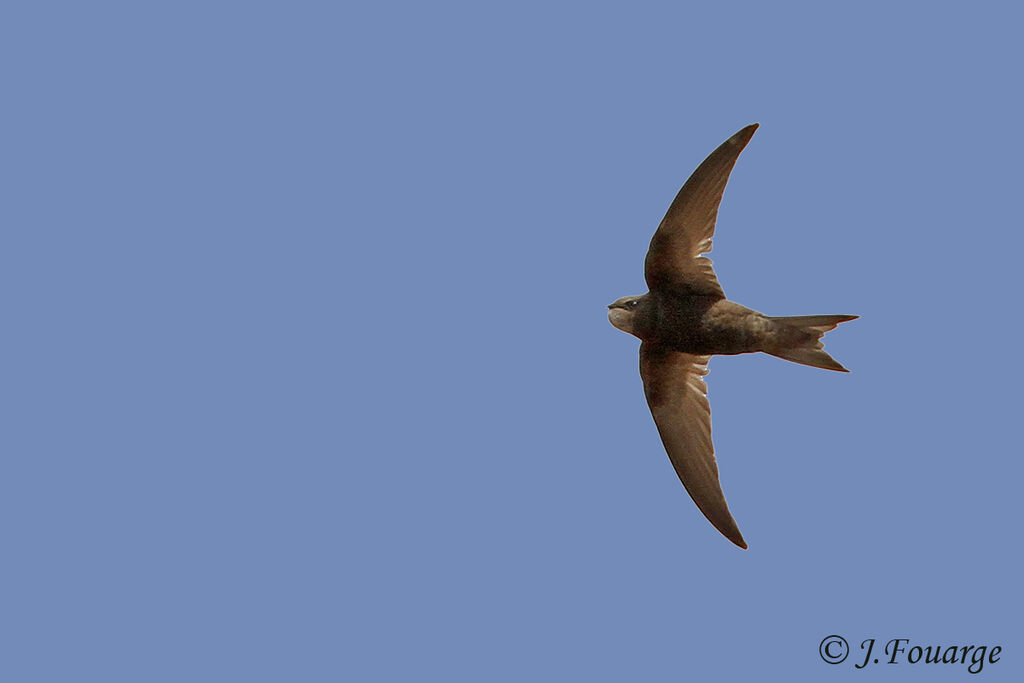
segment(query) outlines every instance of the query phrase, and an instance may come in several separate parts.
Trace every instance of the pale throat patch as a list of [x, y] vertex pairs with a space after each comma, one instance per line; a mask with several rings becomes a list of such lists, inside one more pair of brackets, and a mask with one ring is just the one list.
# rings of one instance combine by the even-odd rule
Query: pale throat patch
[[633, 324], [634, 312], [619, 308], [609, 309], [608, 316], [609, 320], [613, 326], [627, 333], [633, 334]]

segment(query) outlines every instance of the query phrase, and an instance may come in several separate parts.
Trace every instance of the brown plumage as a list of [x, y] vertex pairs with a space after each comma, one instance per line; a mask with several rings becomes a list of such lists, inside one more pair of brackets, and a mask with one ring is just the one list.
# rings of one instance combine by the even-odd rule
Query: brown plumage
[[710, 411], [704, 379], [710, 355], [763, 352], [798, 363], [843, 372], [848, 371], [822, 349], [821, 335], [857, 315], [821, 315], [772, 318], [727, 300], [706, 253], [710, 251], [719, 204], [733, 166], [759, 125], [753, 124], [739, 131], [710, 154], [685, 183], [653, 236], [645, 262], [645, 278], [650, 291], [645, 295], [621, 298], [609, 306], [609, 319], [615, 327], [641, 338], [640, 371], [648, 404], [670, 459], [682, 483], [706, 518], [727, 538], [742, 548], [747, 546], [727, 506], [721, 487], [711, 438]]

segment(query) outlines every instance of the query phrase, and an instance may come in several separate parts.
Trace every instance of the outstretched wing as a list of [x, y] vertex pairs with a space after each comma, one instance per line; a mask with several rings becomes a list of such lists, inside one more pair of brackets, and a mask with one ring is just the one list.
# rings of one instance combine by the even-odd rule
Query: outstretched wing
[[640, 350], [640, 370], [648, 403], [667, 453], [683, 485], [706, 518], [724, 535], [735, 544], [743, 548], [747, 546], [729, 510], [720, 484], [711, 435], [710, 412], [706, 385], [702, 377], [708, 373], [706, 365], [710, 357], [683, 354], [644, 341]]
[[717, 213], [727, 181], [739, 155], [745, 147], [758, 127], [756, 123], [742, 129], [722, 144], [703, 161], [680, 190], [652, 239], [645, 261], [645, 276], [649, 289], [672, 288], [690, 293], [725, 297], [724, 293], [713, 270], [711, 260], [701, 255], [711, 251]]

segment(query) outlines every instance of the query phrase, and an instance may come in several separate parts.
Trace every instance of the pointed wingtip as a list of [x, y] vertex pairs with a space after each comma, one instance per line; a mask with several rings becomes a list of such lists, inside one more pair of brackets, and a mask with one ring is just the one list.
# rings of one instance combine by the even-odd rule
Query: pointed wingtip
[[737, 546], [745, 550], [749, 548], [740, 531], [733, 520], [732, 528], [719, 528], [718, 530], [730, 541]]
[[738, 144], [743, 147], [747, 144], [759, 126], [759, 123], [753, 123], [743, 128], [733, 135], [727, 142], [734, 145]]
[[748, 546], [737, 526], [734, 519], [733, 520], [730, 514], [728, 523], [718, 523], [712, 522], [713, 526], [724, 536], [731, 542], [744, 550], [748, 549]]

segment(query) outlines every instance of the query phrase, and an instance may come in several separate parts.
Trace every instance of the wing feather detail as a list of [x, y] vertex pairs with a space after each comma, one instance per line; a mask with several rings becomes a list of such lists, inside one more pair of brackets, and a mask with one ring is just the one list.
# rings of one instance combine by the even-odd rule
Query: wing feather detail
[[703, 378], [708, 373], [707, 366], [710, 357], [685, 354], [644, 342], [640, 351], [640, 370], [649, 407], [671, 462], [688, 493], [712, 525], [735, 544], [743, 548], [747, 546], [730, 512], [721, 487], [711, 434], [710, 407], [707, 397], [707, 387]]
[[670, 288], [693, 294], [725, 297], [724, 292], [714, 272], [711, 260], [701, 255], [711, 251], [718, 210], [729, 177], [739, 155], [748, 143], [759, 124], [753, 124], [744, 128], [723, 143], [702, 162], [683, 186], [672, 203], [652, 239], [645, 262], [645, 277], [650, 289]]

